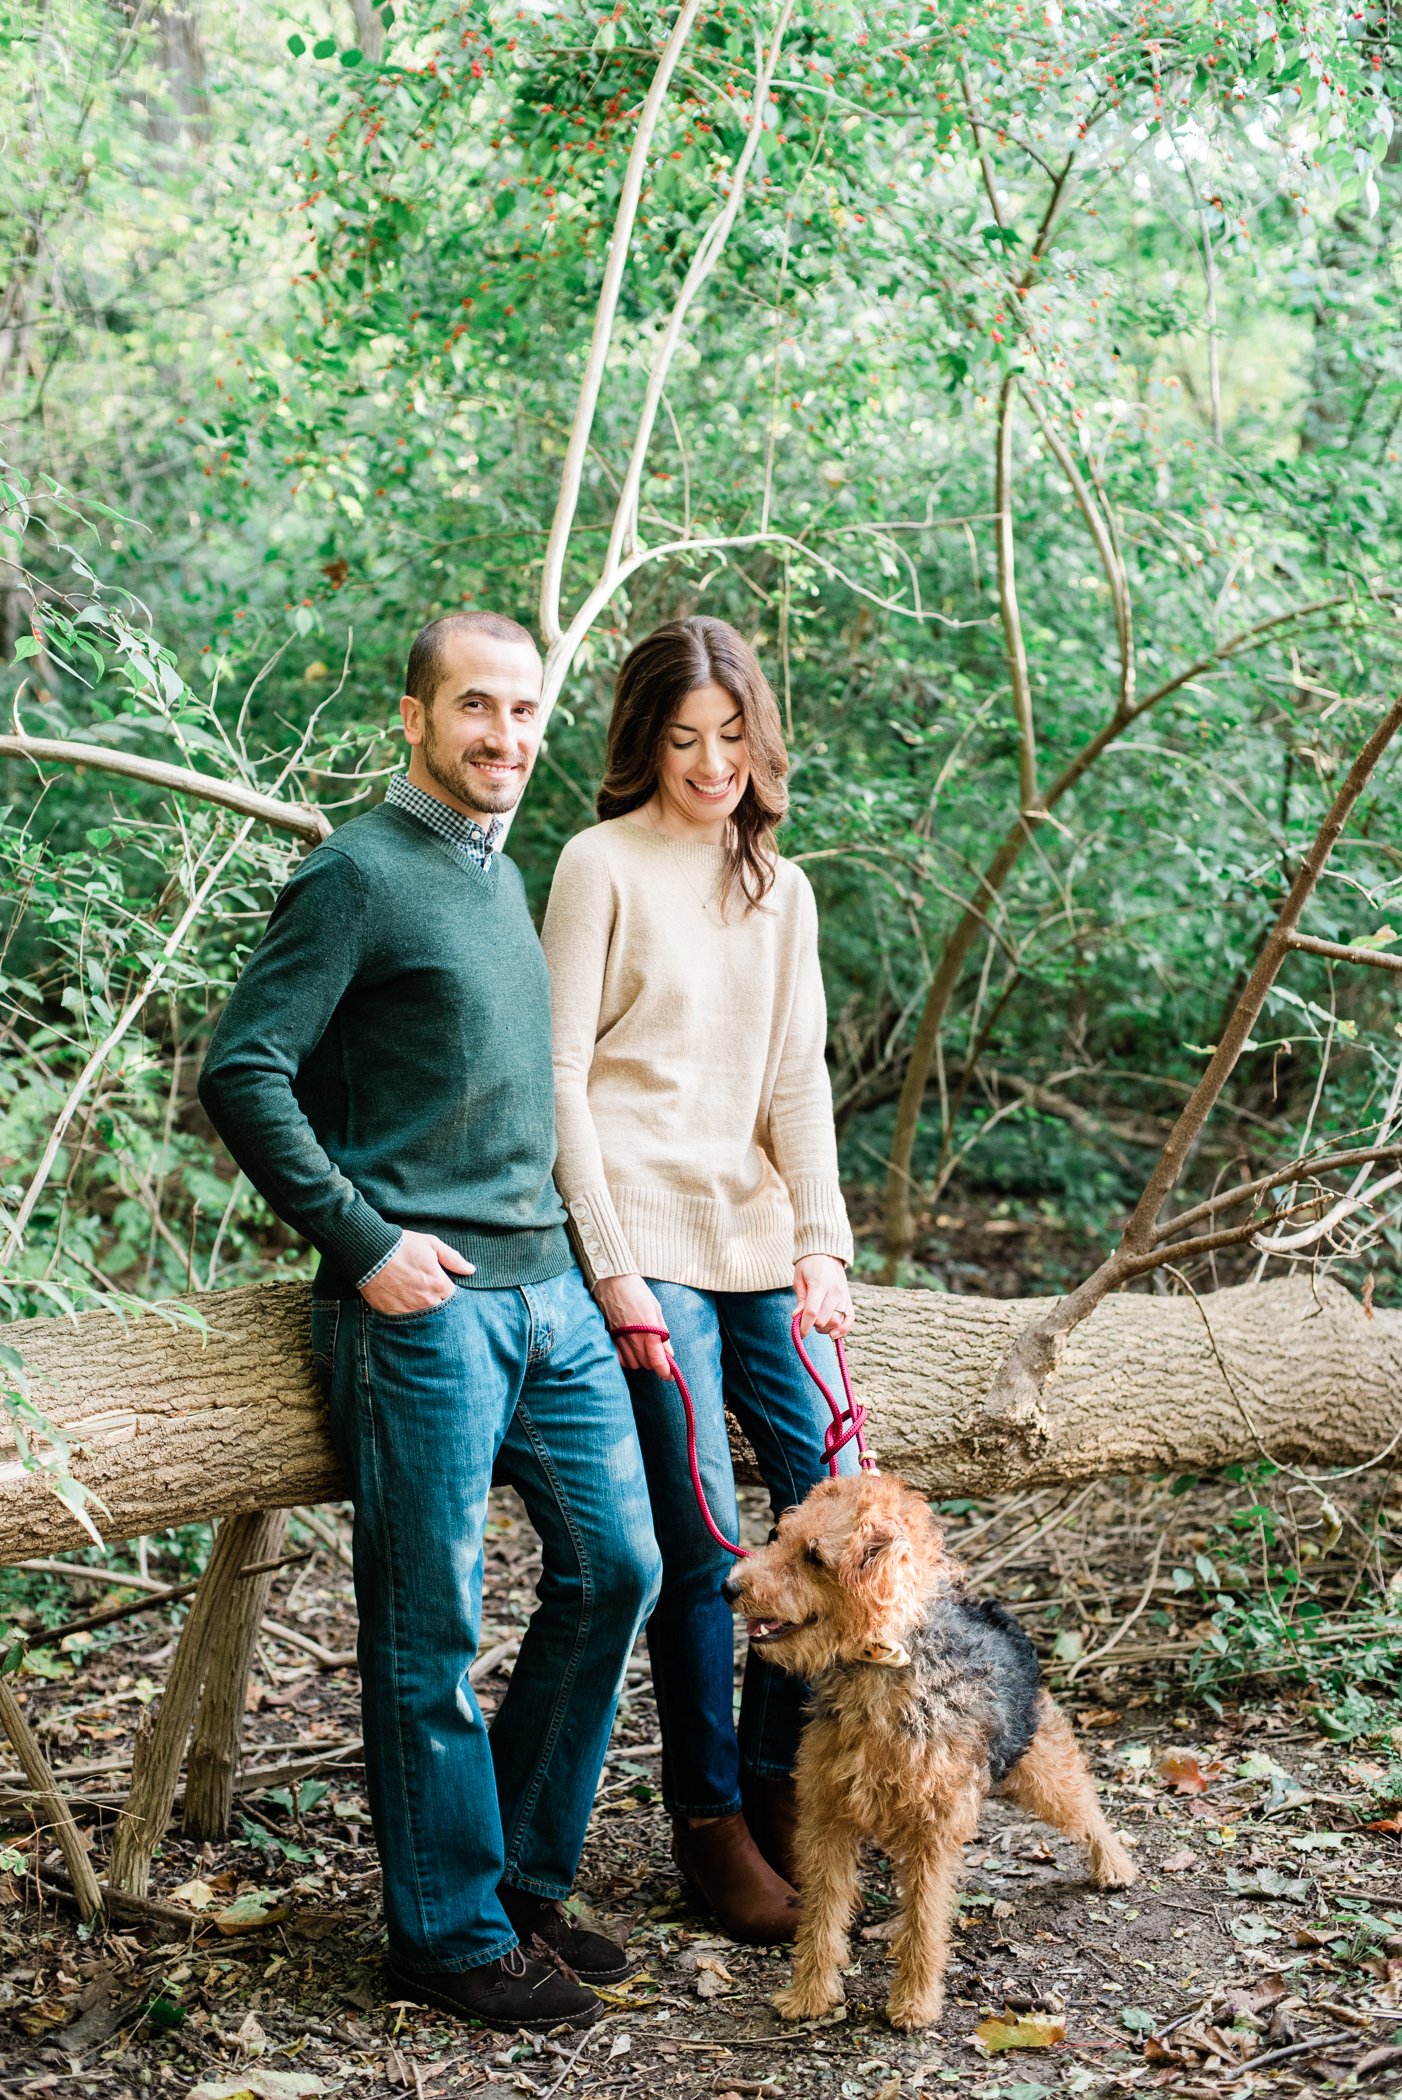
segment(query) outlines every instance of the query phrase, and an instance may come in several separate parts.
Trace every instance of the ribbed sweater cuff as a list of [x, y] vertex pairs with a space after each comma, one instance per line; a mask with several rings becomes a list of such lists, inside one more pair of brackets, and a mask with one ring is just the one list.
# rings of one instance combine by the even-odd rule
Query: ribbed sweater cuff
[[794, 1262], [814, 1254], [828, 1254], [850, 1266], [854, 1253], [853, 1240], [840, 1187], [836, 1180], [823, 1177], [790, 1181], [787, 1187], [794, 1212]]
[[318, 1248], [340, 1271], [350, 1278], [365, 1278], [373, 1274], [396, 1249], [402, 1237], [402, 1227], [387, 1222], [364, 1198], [358, 1198], [335, 1232], [324, 1232], [316, 1237]]
[[607, 1185], [599, 1182], [573, 1194], [567, 1202], [572, 1235], [581, 1266], [590, 1285], [613, 1276], [641, 1273]]

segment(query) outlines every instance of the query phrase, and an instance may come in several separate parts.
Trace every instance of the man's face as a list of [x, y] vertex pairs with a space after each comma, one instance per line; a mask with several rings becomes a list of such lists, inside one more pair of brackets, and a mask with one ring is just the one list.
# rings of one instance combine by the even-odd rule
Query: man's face
[[410, 750], [409, 781], [474, 817], [488, 817], [512, 811], [521, 796], [533, 766], [541, 734], [542, 663], [534, 647], [524, 643], [504, 642], [481, 633], [449, 631], [444, 640], [440, 677], [431, 708], [406, 695], [401, 702], [401, 713]]

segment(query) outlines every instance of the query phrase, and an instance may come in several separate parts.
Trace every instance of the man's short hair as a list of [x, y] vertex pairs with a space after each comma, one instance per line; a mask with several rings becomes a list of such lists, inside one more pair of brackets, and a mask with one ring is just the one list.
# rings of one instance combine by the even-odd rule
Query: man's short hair
[[465, 610], [449, 614], [433, 621], [421, 629], [411, 645], [405, 676], [404, 692], [427, 708], [431, 706], [443, 673], [443, 643], [451, 632], [475, 633], [537, 649], [535, 639], [525, 627], [511, 618], [485, 610]]

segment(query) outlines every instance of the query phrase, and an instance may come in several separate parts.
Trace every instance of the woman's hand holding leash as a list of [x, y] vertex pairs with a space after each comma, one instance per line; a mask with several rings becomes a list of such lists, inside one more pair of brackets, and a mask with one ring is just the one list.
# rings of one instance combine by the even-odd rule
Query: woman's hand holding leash
[[844, 1336], [850, 1331], [854, 1318], [854, 1309], [845, 1266], [835, 1257], [823, 1253], [803, 1257], [794, 1266], [794, 1290], [801, 1319], [800, 1334], [805, 1337], [813, 1329], [833, 1337]]
[[[666, 1346], [666, 1322], [659, 1303], [639, 1273], [600, 1279], [593, 1290], [613, 1339], [624, 1370], [650, 1371], [666, 1381], [672, 1377]], [[631, 1327], [651, 1328], [659, 1331], [653, 1335], [619, 1334], [615, 1330]]]

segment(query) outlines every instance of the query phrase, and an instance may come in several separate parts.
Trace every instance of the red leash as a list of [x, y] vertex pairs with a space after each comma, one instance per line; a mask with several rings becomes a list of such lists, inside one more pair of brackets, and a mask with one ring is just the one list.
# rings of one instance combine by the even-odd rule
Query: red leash
[[[805, 1348], [801, 1332], [802, 1312], [796, 1312], [791, 1323], [792, 1340], [802, 1365], [827, 1402], [833, 1418], [824, 1435], [823, 1454], [830, 1476], [837, 1477], [839, 1452], [855, 1438], [862, 1469], [876, 1472], [876, 1457], [867, 1450], [864, 1437], [866, 1408], [855, 1398], [841, 1335], [833, 1337], [845, 1399], [845, 1407], [838, 1402]], [[703, 1522], [713, 1541], [734, 1557], [747, 1557], [748, 1550], [726, 1538], [715, 1522], [708, 1505], [700, 1475], [694, 1407], [689, 1389], [674, 1357], [667, 1350], [667, 1361], [682, 1402], [686, 1421], [688, 1462], [692, 1486]], [[610, 1330], [611, 1337], [646, 1336], [668, 1341], [670, 1337], [667, 1329], [643, 1325], [625, 1325]]]

